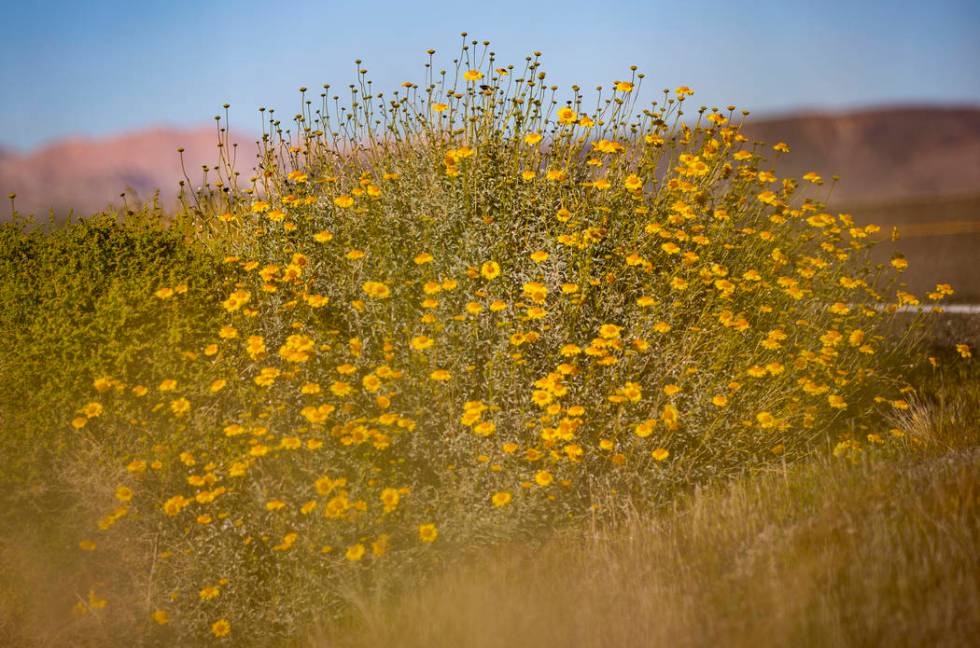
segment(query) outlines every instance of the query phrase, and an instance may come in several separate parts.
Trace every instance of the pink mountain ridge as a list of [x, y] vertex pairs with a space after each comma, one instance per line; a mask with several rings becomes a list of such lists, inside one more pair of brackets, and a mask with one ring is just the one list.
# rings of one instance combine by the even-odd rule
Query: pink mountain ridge
[[[835, 174], [843, 178], [833, 194], [836, 204], [855, 205], [942, 196], [980, 194], [980, 107], [894, 106], [847, 112], [806, 112], [774, 117], [749, 117], [745, 130], [749, 137], [770, 143], [787, 142], [794, 150], [778, 162], [777, 173], [798, 176], [813, 170], [828, 179]], [[77, 216], [95, 212], [109, 204], [122, 205], [121, 193], [125, 191], [127, 205], [150, 199], [158, 189], [162, 206], [173, 207], [183, 175], [176, 148], [184, 147], [184, 165], [193, 185], [200, 183], [202, 164], [214, 165], [218, 158], [215, 127], [188, 129], [158, 127], [101, 138], [70, 137], [25, 154], [0, 150], [0, 192], [16, 194], [17, 211], [43, 216], [52, 208], [60, 217], [72, 210]], [[255, 137], [236, 133], [230, 139], [237, 144], [238, 169], [246, 179], [254, 165], [256, 148]], [[10, 216], [9, 204], [0, 211], [2, 220]]]
[[[214, 127], [184, 128], [154, 127], [105, 137], [71, 137], [56, 141], [34, 151], [23, 154], [0, 151], [0, 189], [4, 194], [15, 193], [17, 212], [42, 216], [52, 209], [60, 217], [73, 211], [75, 215], [85, 215], [99, 211], [109, 205], [135, 205], [152, 200], [158, 190], [160, 204], [166, 208], [175, 206], [185, 169], [189, 179], [188, 186], [199, 186], [202, 176], [202, 165], [214, 166], [219, 161], [217, 132]], [[254, 165], [257, 146], [255, 140], [235, 134], [230, 139], [238, 145], [236, 166], [246, 178]], [[9, 216], [9, 207], [0, 212], [0, 218]], [[183, 170], [178, 149], [183, 148]]]

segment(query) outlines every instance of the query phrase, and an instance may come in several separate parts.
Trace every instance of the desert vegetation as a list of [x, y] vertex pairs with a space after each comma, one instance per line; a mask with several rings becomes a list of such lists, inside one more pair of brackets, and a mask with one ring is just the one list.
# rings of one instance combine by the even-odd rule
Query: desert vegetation
[[[266, 109], [255, 168], [237, 160], [221, 116], [216, 122], [220, 163], [185, 181], [184, 209], [166, 214], [150, 205], [49, 227], [19, 219], [0, 228], [2, 490], [5, 510], [0, 628], [17, 644], [386, 644], [479, 645], [506, 631], [558, 645], [632, 643], [648, 638], [698, 644], [730, 635], [745, 643], [772, 631], [787, 639], [870, 641], [900, 636], [862, 616], [910, 614], [905, 595], [922, 602], [933, 632], [953, 613], [952, 638], [976, 626], [974, 463], [976, 388], [971, 345], [964, 337], [929, 348], [924, 339], [954, 288], [944, 282], [917, 296], [907, 288], [905, 257], [872, 258], [878, 227], [825, 209], [830, 179], [776, 175], [789, 144], [754, 142], [741, 133], [745, 112], [693, 106], [695, 91], [683, 85], [644, 105], [637, 98], [647, 78], [633, 67], [590, 95], [549, 86], [537, 53], [516, 67], [498, 62], [487, 44], [465, 38], [460, 54], [443, 71], [431, 53], [422, 79], [382, 93], [360, 64], [347, 92], [301, 90], [301, 112], [287, 120]], [[899, 569], [864, 580], [857, 571], [884, 552]], [[779, 606], [770, 626], [738, 621], [768, 604]], [[949, 575], [942, 599], [927, 599], [919, 585]], [[839, 594], [823, 596], [819, 586], [840, 582]], [[922, 306], [918, 316], [897, 312], [897, 306]], [[532, 598], [535, 618], [520, 616]], [[922, 474], [905, 481], [906, 465]]]

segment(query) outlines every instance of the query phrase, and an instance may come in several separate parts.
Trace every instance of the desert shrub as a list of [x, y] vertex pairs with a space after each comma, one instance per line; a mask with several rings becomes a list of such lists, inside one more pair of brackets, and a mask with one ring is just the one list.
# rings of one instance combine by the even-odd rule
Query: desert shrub
[[176, 275], [195, 277], [199, 293], [222, 268], [205, 248], [188, 235], [179, 222], [164, 220], [159, 212], [148, 208], [125, 214], [108, 212], [46, 228], [26, 218], [0, 224], [0, 330], [4, 337], [0, 350], [0, 367], [4, 377], [0, 400], [4, 429], [0, 444], [4, 452], [3, 492], [11, 493], [9, 480], [23, 480], [34, 468], [45, 473], [51, 463], [43, 456], [66, 440], [38, 434], [38, 430], [63, 429], [80, 394], [89, 389], [93, 379], [107, 371], [125, 373], [132, 364], [152, 360], [152, 350], [165, 348], [183, 336], [199, 335], [209, 314], [205, 309], [184, 308], [168, 312], [159, 308], [146, 288]]
[[[561, 102], [534, 56], [522, 68], [500, 67], [483, 44], [466, 45], [453, 71], [437, 73], [430, 60], [424, 85], [406, 84], [391, 94], [376, 93], [360, 69], [348, 102], [323, 91], [319, 108], [305, 98], [290, 128], [269, 115], [256, 172], [246, 184], [226, 161], [187, 200], [198, 238], [223, 256], [223, 274], [198, 287], [191, 269], [143, 277], [147, 322], [186, 309], [216, 316], [206, 335], [157, 340], [152, 362], [139, 360], [144, 349], [126, 346], [131, 363], [108, 365], [77, 404], [66, 432], [80, 439], [86, 470], [72, 473], [90, 497], [94, 523], [77, 536], [92, 578], [75, 607], [79, 626], [139, 632], [163, 642], [224, 638], [259, 644], [304, 632], [322, 609], [343, 617], [349, 584], [425, 566], [445, 554], [439, 549], [522, 537], [590, 516], [653, 507], [694, 484], [804, 456], [830, 437], [844, 456], [887, 427], [886, 416], [908, 407], [901, 365], [916, 334], [888, 342], [881, 333], [895, 304], [919, 304], [895, 279], [905, 264], [871, 265], [867, 253], [877, 228], [825, 210], [821, 177], [778, 178], [768, 157], [790, 153], [788, 145], [752, 143], [739, 132], [744, 116], [733, 109], [685, 111], [694, 92], [682, 86], [646, 106], [637, 105], [643, 74], [616, 81], [589, 107], [580, 91]], [[941, 285], [929, 298], [939, 301], [950, 289]]]

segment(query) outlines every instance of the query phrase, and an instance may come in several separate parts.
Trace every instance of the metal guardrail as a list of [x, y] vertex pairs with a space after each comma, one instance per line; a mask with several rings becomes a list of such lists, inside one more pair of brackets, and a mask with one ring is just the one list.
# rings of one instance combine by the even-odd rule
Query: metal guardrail
[[943, 314], [958, 314], [969, 315], [980, 314], [980, 304], [957, 304], [935, 305], [904, 305], [896, 307], [892, 305], [879, 304], [874, 306], [878, 310], [891, 310], [891, 308], [895, 308], [895, 312], [906, 313], [919, 313], [932, 312], [935, 308], [940, 308]]

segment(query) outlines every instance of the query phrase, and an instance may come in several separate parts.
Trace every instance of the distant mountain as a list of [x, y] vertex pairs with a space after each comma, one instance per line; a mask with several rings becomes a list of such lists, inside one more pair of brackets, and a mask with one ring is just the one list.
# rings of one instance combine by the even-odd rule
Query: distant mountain
[[[779, 161], [778, 172], [798, 176], [812, 169], [827, 178], [835, 174], [843, 178], [834, 193], [836, 203], [867, 203], [980, 192], [980, 107], [923, 107], [900, 106], [849, 112], [800, 113], [777, 117], [750, 117], [744, 132], [751, 137], [771, 143], [786, 141], [793, 151]], [[83, 214], [99, 210], [109, 202], [120, 204], [119, 194], [127, 190], [127, 199], [150, 199], [157, 188], [165, 207], [174, 204], [181, 173], [176, 148], [184, 147], [185, 166], [193, 182], [199, 182], [201, 165], [217, 161], [216, 134], [212, 128], [189, 129], [156, 128], [103, 138], [73, 138], [62, 140], [26, 154], [0, 149], [0, 193], [16, 192], [18, 211], [44, 214], [50, 207], [64, 214], [70, 209]], [[245, 174], [254, 165], [254, 139], [239, 137], [239, 169]], [[0, 216], [7, 217], [7, 207], [3, 207]]]
[[828, 178], [837, 174], [841, 179], [833, 195], [841, 203], [868, 203], [934, 196], [980, 193], [980, 107], [937, 107], [894, 107], [839, 113], [800, 113], [754, 120], [750, 117], [745, 129], [747, 135], [771, 143], [782, 141], [789, 143], [793, 151], [778, 163], [781, 174], [798, 176], [812, 170]]
[[[87, 214], [100, 210], [108, 204], [123, 204], [119, 194], [125, 192], [128, 204], [151, 199], [159, 189], [161, 203], [168, 208], [176, 203], [180, 181], [183, 177], [177, 148], [184, 147], [184, 165], [192, 183], [200, 183], [202, 164], [214, 165], [218, 160], [217, 135], [214, 128], [179, 129], [173, 128], [152, 128], [144, 130], [101, 138], [74, 137], [60, 140], [25, 155], [10, 151], [0, 152], [0, 187], [5, 201], [8, 193], [17, 193], [16, 204], [19, 212], [43, 215], [51, 208], [61, 215], [73, 209], [76, 214]], [[239, 170], [247, 170], [253, 166], [256, 146], [245, 138], [233, 137], [231, 141], [239, 143]], [[7, 217], [7, 207], [0, 211], [0, 216]]]

